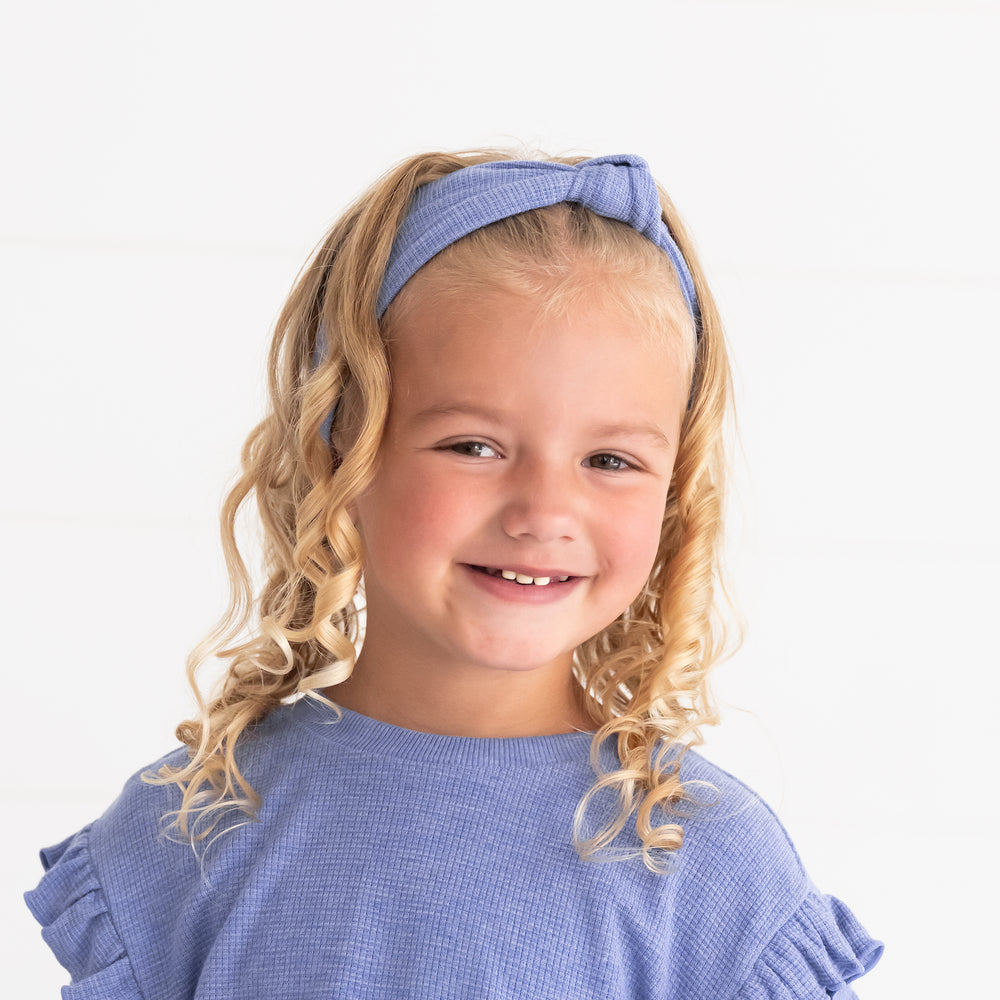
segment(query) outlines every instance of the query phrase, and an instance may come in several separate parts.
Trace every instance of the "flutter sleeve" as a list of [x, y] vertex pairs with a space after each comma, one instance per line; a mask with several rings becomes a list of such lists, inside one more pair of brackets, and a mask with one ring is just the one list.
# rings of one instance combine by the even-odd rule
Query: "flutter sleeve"
[[777, 932], [762, 952], [734, 1000], [848, 1000], [857, 996], [848, 984], [872, 969], [882, 955], [883, 945], [871, 937], [841, 900], [812, 891], [793, 915]]
[[114, 925], [105, 894], [91, 860], [89, 848], [90, 826], [57, 845], [40, 851], [45, 873], [37, 888], [25, 894], [27, 905], [42, 926], [42, 936], [72, 978], [72, 984], [63, 989], [62, 1000], [143, 1000], [125, 947]]

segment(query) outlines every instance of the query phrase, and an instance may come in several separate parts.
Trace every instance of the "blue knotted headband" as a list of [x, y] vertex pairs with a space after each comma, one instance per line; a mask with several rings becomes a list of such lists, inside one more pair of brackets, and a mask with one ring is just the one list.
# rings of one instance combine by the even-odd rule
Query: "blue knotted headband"
[[486, 225], [523, 212], [564, 202], [576, 202], [600, 215], [627, 223], [666, 253], [678, 277], [687, 308], [697, 322], [698, 308], [694, 285], [688, 266], [663, 219], [657, 187], [646, 162], [638, 156], [626, 154], [598, 157], [572, 165], [542, 161], [493, 161], [460, 169], [418, 188], [394, 242], [378, 298], [377, 315], [380, 320], [393, 299], [417, 270], [452, 243]]

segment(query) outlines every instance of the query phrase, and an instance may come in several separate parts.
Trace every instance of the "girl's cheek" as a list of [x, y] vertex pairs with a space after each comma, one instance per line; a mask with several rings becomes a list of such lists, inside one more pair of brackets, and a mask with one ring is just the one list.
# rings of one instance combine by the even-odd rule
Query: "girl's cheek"
[[470, 490], [467, 485], [456, 483], [437, 477], [429, 477], [416, 480], [410, 488], [400, 492], [393, 506], [394, 518], [400, 530], [428, 541], [432, 538], [438, 539], [459, 533], [464, 526], [482, 513], [481, 503], [474, 490]]
[[615, 514], [604, 519], [606, 544], [609, 550], [618, 552], [620, 558], [635, 567], [635, 571], [647, 576], [658, 552], [664, 502], [656, 496], [628, 505]]

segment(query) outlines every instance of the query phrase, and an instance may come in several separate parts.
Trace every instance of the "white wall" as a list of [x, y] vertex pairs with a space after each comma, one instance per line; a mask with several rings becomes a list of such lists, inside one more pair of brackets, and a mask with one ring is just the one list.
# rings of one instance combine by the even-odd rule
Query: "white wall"
[[807, 2], [459, 3], [334, 3], [40, 1], [7, 16], [1, 26], [4, 146], [0, 243], [4, 336], [2, 551], [7, 713], [2, 966], [18, 997], [53, 997], [64, 979], [18, 896], [38, 878], [35, 852], [100, 814], [128, 774], [173, 746], [172, 727], [188, 708], [182, 658], [223, 605], [215, 511], [245, 434], [261, 409], [264, 345], [283, 298], [310, 248], [339, 210], [382, 169], [417, 149], [522, 142], [552, 151], [642, 152], [666, 184], [694, 231], [727, 321], [738, 370], [743, 453], [732, 562], [749, 632], [742, 652], [718, 672], [717, 693], [730, 707], [707, 752], [760, 790], [779, 809], [818, 885], [845, 898], [889, 950], [861, 991], [867, 999], [981, 995], [997, 925], [985, 902], [996, 896], [995, 744], [998, 566], [995, 382], [998, 302], [997, 2]]

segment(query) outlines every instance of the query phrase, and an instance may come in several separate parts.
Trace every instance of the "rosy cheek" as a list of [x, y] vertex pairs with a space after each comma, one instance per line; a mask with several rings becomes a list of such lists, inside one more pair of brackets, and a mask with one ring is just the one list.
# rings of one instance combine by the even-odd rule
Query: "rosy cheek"
[[652, 566], [658, 550], [662, 515], [662, 506], [657, 498], [626, 505], [604, 521], [608, 527], [607, 544], [609, 553], [616, 553], [623, 566], [627, 565], [632, 573], [645, 577]]
[[419, 548], [442, 549], [451, 542], [459, 540], [468, 529], [483, 517], [482, 501], [467, 484], [457, 484], [446, 477], [429, 475], [410, 478], [405, 489], [396, 490], [391, 505], [391, 517], [385, 518], [391, 532], [406, 536], [409, 543]]

